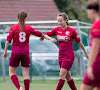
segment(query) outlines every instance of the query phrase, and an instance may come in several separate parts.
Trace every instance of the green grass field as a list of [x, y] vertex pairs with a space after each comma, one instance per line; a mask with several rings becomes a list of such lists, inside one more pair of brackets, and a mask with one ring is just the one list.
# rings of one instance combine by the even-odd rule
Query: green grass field
[[[47, 81], [43, 80], [39, 80], [37, 81], [32, 81], [32, 83], [30, 85], [30, 90], [56, 90], [56, 86], [58, 82], [59, 81]], [[6, 83], [0, 82], [0, 90], [17, 90], [13, 84], [14, 83]], [[71, 90], [68, 85], [66, 81], [62, 90]], [[81, 81], [75, 81], [76, 86], [78, 90], [80, 89]], [[21, 86], [24, 87], [24, 86], [23, 82], [20, 82]]]

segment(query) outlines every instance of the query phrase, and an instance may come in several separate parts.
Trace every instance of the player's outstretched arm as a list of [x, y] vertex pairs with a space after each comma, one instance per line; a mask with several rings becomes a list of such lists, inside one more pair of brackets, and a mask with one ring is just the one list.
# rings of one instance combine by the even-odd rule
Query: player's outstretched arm
[[5, 46], [3, 58], [6, 59], [7, 57], [7, 50], [9, 46], [9, 42], [7, 41], [6, 40]]
[[58, 42], [57, 41], [56, 39], [51, 37], [46, 34], [44, 36], [45, 39], [49, 40], [54, 43]]
[[80, 46], [84, 52], [87, 59], [90, 57], [88, 55], [83, 44], [81, 40], [78, 44]]

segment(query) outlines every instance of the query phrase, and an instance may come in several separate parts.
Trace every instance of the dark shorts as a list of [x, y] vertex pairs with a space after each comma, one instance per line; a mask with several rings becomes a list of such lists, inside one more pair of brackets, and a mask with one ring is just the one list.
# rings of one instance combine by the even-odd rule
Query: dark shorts
[[61, 60], [59, 60], [60, 69], [61, 68], [63, 68], [68, 70], [69, 72], [73, 64], [74, 60], [74, 56], [70, 58], [65, 58]]
[[21, 62], [21, 66], [26, 67], [30, 67], [30, 59], [29, 55], [21, 55], [11, 54], [10, 61], [9, 62], [9, 66], [16, 67], [18, 67], [20, 62]]
[[100, 89], [100, 71], [98, 72], [93, 72], [94, 78], [94, 80], [90, 80], [87, 75], [87, 71], [85, 74], [83, 81], [84, 84], [94, 87], [99, 87]]

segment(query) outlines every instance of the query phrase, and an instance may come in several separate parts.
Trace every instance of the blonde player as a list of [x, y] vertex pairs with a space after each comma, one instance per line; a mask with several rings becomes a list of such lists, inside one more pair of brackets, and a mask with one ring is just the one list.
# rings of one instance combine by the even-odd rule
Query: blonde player
[[61, 90], [65, 82], [65, 77], [66, 79], [68, 83], [68, 84], [72, 90], [77, 90], [77, 89], [71, 76], [70, 70], [74, 61], [74, 52], [72, 44], [73, 46], [73, 39], [75, 39], [75, 40], [78, 44], [83, 50], [84, 51], [87, 58], [88, 58], [88, 56], [83, 44], [81, 41], [79, 36], [78, 35], [78, 34], [75, 29], [74, 29], [70, 27], [69, 28], [68, 17], [66, 13], [59, 13], [57, 17], [58, 25], [60, 25], [60, 26], [53, 29], [51, 31], [44, 34], [44, 38], [48, 39], [49, 40], [54, 43], [57, 41], [56, 39], [49, 37], [52, 36], [57, 36], [58, 42], [59, 40], [59, 59], [60, 71], [59, 80], [56, 90]]

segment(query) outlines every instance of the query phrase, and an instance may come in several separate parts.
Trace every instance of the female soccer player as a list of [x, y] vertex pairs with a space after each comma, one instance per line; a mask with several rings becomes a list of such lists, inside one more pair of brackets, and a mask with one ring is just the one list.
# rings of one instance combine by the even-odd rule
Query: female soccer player
[[23, 10], [19, 12], [17, 16], [17, 17], [19, 21], [19, 23], [12, 26], [11, 27], [8, 33], [7, 40], [5, 44], [4, 56], [3, 56], [5, 60], [7, 57], [7, 51], [9, 44], [10, 43], [11, 43], [12, 38], [13, 40], [12, 47], [12, 51], [9, 64], [9, 74], [13, 83], [16, 87], [19, 90], [24, 90], [21, 86], [20, 87], [19, 81], [16, 75], [16, 69], [19, 65], [20, 61], [21, 61], [22, 70], [24, 81], [25, 90], [30, 90], [29, 89], [30, 80], [29, 75], [30, 60], [29, 51], [29, 40], [30, 34], [32, 34], [39, 37], [43, 37], [43, 34], [41, 32], [37, 31], [31, 27], [25, 24], [27, 16], [27, 12]]
[[90, 31], [89, 36], [91, 49], [88, 62], [87, 71], [85, 75], [82, 83], [81, 88], [80, 90], [94, 90], [92, 89], [96, 88], [96, 90], [100, 90], [100, 0], [89, 0], [87, 4], [87, 12], [88, 16], [93, 22], [93, 24]]
[[66, 77], [66, 79], [68, 83], [68, 84], [72, 90], [77, 90], [77, 89], [74, 84], [74, 82], [71, 76], [70, 70], [74, 61], [74, 52], [72, 44], [73, 44], [73, 39], [75, 39], [75, 40], [78, 44], [83, 50], [84, 51], [87, 58], [88, 58], [88, 55], [85, 49], [83, 44], [80, 39], [75, 29], [72, 29], [70, 26], [69, 28], [68, 17], [66, 13], [59, 13], [57, 17], [58, 25], [59, 25], [61, 26], [54, 29], [51, 30], [51, 31], [44, 34], [44, 38], [49, 40], [54, 43], [58, 41], [57, 40], [53, 38], [49, 37], [52, 36], [57, 36], [57, 38], [59, 42], [59, 61], [60, 69], [60, 73], [59, 77], [60, 77], [56, 90], [61, 90], [64, 84], [65, 80]]

